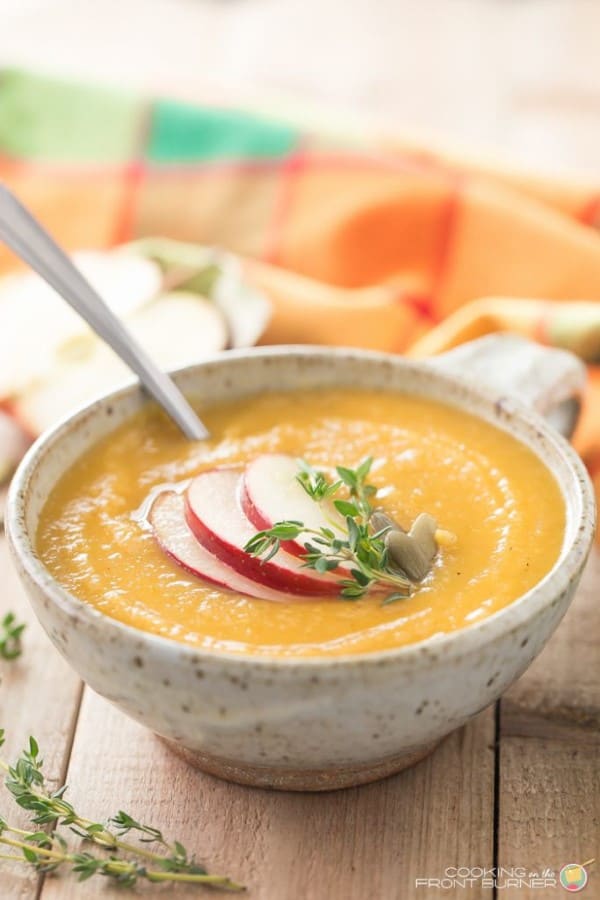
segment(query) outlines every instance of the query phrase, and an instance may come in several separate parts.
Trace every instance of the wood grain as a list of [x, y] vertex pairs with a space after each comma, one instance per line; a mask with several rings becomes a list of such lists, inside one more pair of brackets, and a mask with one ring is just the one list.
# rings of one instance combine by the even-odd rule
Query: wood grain
[[[594, 551], [574, 602], [555, 635], [528, 671], [506, 695], [501, 704], [498, 863], [503, 866], [523, 866], [530, 870], [553, 869], [557, 871], [568, 862], [582, 862], [595, 856], [599, 863], [590, 869], [589, 891], [600, 893], [600, 708], [600, 607], [597, 588], [600, 583], [600, 552]], [[520, 888], [502, 891], [503, 896], [523, 899], [539, 897], [541, 890]]]
[[[470, 857], [491, 866], [493, 843], [494, 722], [492, 709], [484, 712], [473, 723], [448, 738], [431, 757], [412, 770], [373, 785], [319, 795], [270, 792], [231, 785], [191, 769], [157, 739], [86, 689], [68, 774], [71, 799], [86, 806], [86, 814], [102, 817], [121, 808], [181, 840], [215, 871], [224, 872], [249, 885], [251, 900], [376, 900], [410, 900], [424, 895], [414, 887], [415, 878], [441, 875], [446, 866], [461, 864]], [[71, 882], [48, 879], [41, 900], [79, 900], [80, 888]], [[123, 893], [88, 881], [84, 897], [117, 900]], [[183, 898], [198, 897], [197, 890], [168, 888], [167, 894]], [[471, 891], [471, 898], [489, 897], [489, 892]]]
[[598, 732], [600, 725], [600, 607], [598, 600], [600, 577], [600, 553], [596, 548], [592, 553], [574, 601], [557, 631], [543, 652], [519, 681], [505, 696], [503, 703], [503, 732], [510, 733], [523, 728], [528, 720], [563, 722], [567, 725], [575, 724]]
[[[0, 726], [6, 730], [6, 743], [0, 752], [3, 758], [10, 762], [14, 761], [31, 734], [35, 735], [43, 751], [49, 784], [57, 788], [62, 781], [70, 749], [81, 692], [81, 682], [55, 650], [34, 618], [9, 558], [5, 540], [0, 540], [0, 615], [12, 609], [20, 620], [28, 622], [24, 637], [24, 651], [21, 658], [11, 663], [0, 661]], [[0, 871], [0, 897], [12, 900], [33, 900], [37, 891], [37, 877], [22, 866], [6, 867], [3, 862]], [[3, 789], [0, 793], [0, 815], [19, 827], [26, 820]]]
[[[504, 867], [522, 867], [527, 871], [541, 872], [547, 868], [557, 873], [567, 863], [581, 863], [593, 857], [597, 860], [600, 847], [600, 770], [599, 766], [600, 740], [584, 743], [579, 741], [577, 734], [564, 739], [537, 737], [501, 739], [501, 777], [499, 847], [498, 864]], [[501, 895], [518, 900], [534, 900], [542, 894], [538, 887], [521, 887], [503, 890]], [[597, 897], [599, 881], [597, 865], [589, 870], [589, 897]]]

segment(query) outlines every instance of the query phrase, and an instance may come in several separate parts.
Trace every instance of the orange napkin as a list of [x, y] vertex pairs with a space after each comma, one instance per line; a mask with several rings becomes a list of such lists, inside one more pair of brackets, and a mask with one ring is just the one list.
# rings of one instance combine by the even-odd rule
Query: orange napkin
[[[600, 361], [600, 195], [598, 186], [550, 181], [449, 158], [421, 148], [372, 138], [359, 146], [233, 110], [199, 108], [163, 100], [150, 100], [42, 79], [23, 72], [5, 72], [0, 79], [0, 175], [69, 248], [106, 247], [138, 237], [156, 235], [224, 247], [242, 256], [248, 279], [268, 295], [275, 310], [263, 342], [304, 342], [358, 346], [423, 356], [491, 331], [514, 331], [579, 353], [591, 365], [591, 385], [576, 443], [595, 474], [600, 474], [600, 379], [592, 364]], [[14, 260], [0, 247], [0, 273], [15, 266]]]

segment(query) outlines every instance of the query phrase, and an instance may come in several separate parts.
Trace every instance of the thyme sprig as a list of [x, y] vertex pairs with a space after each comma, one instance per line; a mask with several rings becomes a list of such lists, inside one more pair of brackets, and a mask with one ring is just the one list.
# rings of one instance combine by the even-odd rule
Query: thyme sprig
[[310, 497], [316, 502], [320, 502], [331, 497], [336, 493], [343, 483], [341, 479], [331, 483], [329, 483], [324, 473], [316, 470], [303, 459], [296, 460], [300, 471], [296, 476], [296, 479]]
[[12, 661], [18, 658], [22, 652], [22, 634], [26, 627], [25, 623], [18, 623], [14, 613], [8, 612], [0, 622], [0, 658], [8, 661]]
[[[69, 866], [81, 882], [96, 875], [108, 877], [123, 887], [133, 887], [140, 879], [155, 883], [171, 882], [203, 885], [230, 891], [242, 891], [244, 887], [225, 876], [211, 874], [191, 856], [179, 841], [168, 842], [159, 829], [140, 823], [122, 809], [105, 824], [82, 817], [64, 797], [67, 786], [51, 792], [46, 785], [38, 745], [34, 738], [30, 738], [28, 749], [22, 751], [15, 765], [11, 766], [0, 759], [0, 767], [6, 774], [4, 783], [17, 805], [31, 813], [31, 823], [37, 827], [34, 831], [16, 828], [0, 817], [0, 843], [15, 852], [2, 854], [1, 858], [29, 864], [42, 873]], [[93, 843], [110, 854], [104, 857], [87, 851], [70, 851], [63, 834], [59, 831], [60, 827], [67, 827], [84, 840]], [[162, 854], [140, 846], [123, 841], [121, 837], [132, 832], [139, 834], [141, 843], [156, 843], [164, 849]], [[0, 747], [4, 742], [4, 731], [0, 728]], [[43, 826], [50, 826], [50, 831], [43, 830]]]
[[[371, 587], [377, 586], [394, 589], [385, 597], [385, 604], [409, 596], [412, 584], [404, 573], [395, 567], [390, 559], [384, 538], [390, 525], [373, 532], [371, 518], [374, 510], [371, 501], [378, 491], [374, 485], [366, 482], [374, 460], [369, 456], [355, 469], [339, 466], [335, 468], [339, 479], [330, 483], [325, 474], [314, 469], [304, 460], [298, 460], [300, 472], [295, 478], [315, 503], [330, 499], [346, 526], [340, 531], [324, 526], [317, 529], [307, 527], [301, 522], [294, 520], [281, 521], [253, 536], [243, 548], [250, 554], [263, 557], [265, 561], [272, 559], [280, 549], [282, 542], [302, 539], [305, 551], [302, 555], [304, 567], [311, 568], [321, 574], [338, 571], [341, 564], [345, 564], [339, 582], [341, 598], [348, 600], [357, 600], [363, 597]], [[336, 496], [344, 486], [347, 490], [347, 498]]]

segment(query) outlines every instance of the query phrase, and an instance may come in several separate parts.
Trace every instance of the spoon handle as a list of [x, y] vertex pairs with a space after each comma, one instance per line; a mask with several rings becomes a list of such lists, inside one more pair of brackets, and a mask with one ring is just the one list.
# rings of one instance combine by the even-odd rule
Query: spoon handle
[[169, 376], [160, 370], [74, 265], [70, 259], [41, 225], [6, 186], [0, 184], [0, 239], [60, 294], [70, 305], [116, 353], [138, 377], [146, 390], [170, 416], [189, 439], [199, 440], [209, 437], [209, 432]]

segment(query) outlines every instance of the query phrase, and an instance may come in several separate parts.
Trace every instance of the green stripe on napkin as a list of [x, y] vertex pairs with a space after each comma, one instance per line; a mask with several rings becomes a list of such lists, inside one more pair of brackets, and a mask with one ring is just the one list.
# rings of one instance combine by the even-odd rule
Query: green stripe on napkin
[[134, 156], [144, 105], [141, 101], [120, 92], [53, 80], [23, 72], [9, 70], [2, 72], [0, 80], [0, 152], [6, 155], [29, 159], [39, 159], [47, 161], [117, 163], [129, 162]]

